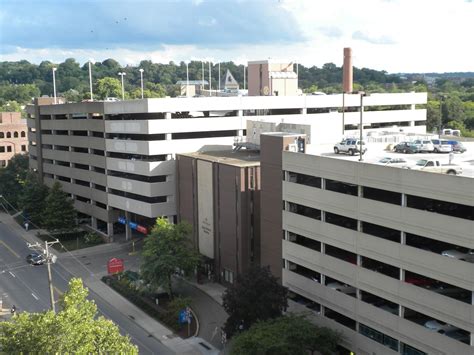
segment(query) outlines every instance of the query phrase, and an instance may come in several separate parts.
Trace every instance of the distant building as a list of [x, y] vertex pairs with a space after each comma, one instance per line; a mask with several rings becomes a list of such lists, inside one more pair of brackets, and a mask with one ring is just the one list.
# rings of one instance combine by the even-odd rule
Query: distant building
[[222, 80], [221, 81], [221, 87], [224, 91], [237, 92], [239, 89], [239, 84], [233, 76], [229, 69], [227, 69], [226, 73]]
[[28, 151], [27, 127], [26, 120], [21, 118], [21, 112], [0, 112], [0, 167], [4, 167], [8, 165], [8, 161], [16, 154], [22, 154]]
[[208, 81], [206, 80], [191, 80], [187, 81], [185, 80], [181, 80], [175, 84], [180, 86], [180, 96], [185, 96], [192, 97], [197, 95], [201, 95], [203, 90], [206, 85], [208, 85]]
[[199, 251], [205, 257], [204, 267], [199, 274], [200, 278], [207, 277], [223, 283], [233, 284], [236, 276], [246, 271], [253, 263], [258, 264], [260, 229], [260, 152], [247, 150], [237, 151], [227, 150], [213, 152], [182, 154], [176, 155], [177, 183], [177, 205], [178, 221], [188, 221], [193, 227], [193, 240]]
[[298, 86], [297, 88], [298, 77], [296, 72], [294, 72], [294, 67], [293, 63], [273, 63], [268, 60], [263, 61], [248, 61], [248, 96], [294, 96], [298, 95]]

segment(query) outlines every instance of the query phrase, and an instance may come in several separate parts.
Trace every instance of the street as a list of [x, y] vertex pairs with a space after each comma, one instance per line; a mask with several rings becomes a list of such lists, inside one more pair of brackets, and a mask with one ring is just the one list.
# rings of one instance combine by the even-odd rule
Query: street
[[[14, 304], [18, 311], [38, 312], [50, 309], [50, 299], [47, 272], [47, 265], [32, 266], [27, 263], [25, 257], [33, 251], [27, 246], [26, 241], [13, 229], [4, 223], [0, 223], [0, 293], [3, 303], [3, 308], [8, 308]], [[134, 322], [132, 318], [122, 312], [96, 293], [90, 290], [89, 298], [94, 300], [98, 307], [99, 313], [110, 319], [119, 326], [122, 334], [128, 334], [134, 344], [138, 346], [141, 354], [174, 354], [172, 351]], [[68, 282], [74, 276], [84, 279], [96, 277], [92, 269], [78, 258], [71, 257], [64, 264], [60, 257], [52, 267], [52, 275], [55, 300], [57, 301], [59, 296], [67, 290]], [[58, 254], [53, 249], [53, 253]]]

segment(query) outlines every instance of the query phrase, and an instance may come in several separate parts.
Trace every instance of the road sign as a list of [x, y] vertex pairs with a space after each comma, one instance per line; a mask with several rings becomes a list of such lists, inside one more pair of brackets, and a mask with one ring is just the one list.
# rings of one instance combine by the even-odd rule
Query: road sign
[[112, 274], [119, 273], [124, 271], [124, 263], [123, 259], [117, 258], [110, 258], [107, 264], [108, 272], [110, 274]]
[[186, 309], [184, 309], [179, 312], [179, 322], [180, 324], [184, 324], [188, 322], [187, 317], [188, 319]]

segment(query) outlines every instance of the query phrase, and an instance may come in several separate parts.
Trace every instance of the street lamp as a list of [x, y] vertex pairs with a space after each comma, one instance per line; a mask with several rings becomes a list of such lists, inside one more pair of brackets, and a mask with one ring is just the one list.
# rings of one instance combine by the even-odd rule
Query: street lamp
[[143, 79], [143, 75], [144, 69], [140, 68], [139, 71], [140, 71], [141, 83], [141, 97], [143, 100], [144, 96], [144, 92]]
[[117, 74], [121, 76], [122, 93], [122, 100], [124, 100], [124, 96], [125, 92], [124, 91], [124, 76], [127, 74], [124, 72], [120, 72]]
[[90, 98], [92, 102], [93, 100], [93, 96], [92, 79], [92, 70], [91, 65], [92, 65], [91, 61], [93, 60], [89, 60], [88, 64], [89, 70], [89, 74], [90, 90]]
[[186, 94], [187, 98], [189, 96], [188, 92], [189, 88], [189, 66], [188, 68], [189, 62], [187, 61], [185, 62], [186, 66]]
[[365, 97], [370, 95], [363, 91], [361, 91], [360, 93], [359, 91], [360, 99], [360, 119], [359, 130], [360, 128], [359, 137], [359, 161], [363, 162], [363, 148], [362, 144], [363, 134], [363, 110], [364, 112], [363, 99]]
[[57, 69], [58, 68], [54, 67], [52, 68], [53, 82], [53, 90], [54, 100], [54, 104], [56, 104], [57, 103], [56, 98], [56, 86], [55, 73]]

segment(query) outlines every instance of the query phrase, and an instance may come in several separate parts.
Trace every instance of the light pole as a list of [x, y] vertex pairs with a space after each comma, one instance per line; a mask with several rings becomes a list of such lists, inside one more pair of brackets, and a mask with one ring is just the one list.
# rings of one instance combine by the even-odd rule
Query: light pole
[[189, 89], [189, 71], [188, 64], [189, 64], [186, 60], [185, 65], [186, 63], [186, 97], [189, 97], [188, 91]]
[[220, 62], [218, 64], [218, 90], [220, 93], [221, 89], [221, 77]]
[[209, 62], [209, 96], [212, 96], [212, 92], [211, 89], [212, 91], [211, 78], [211, 72], [212, 62]]
[[124, 100], [124, 95], [125, 91], [124, 90], [124, 76], [127, 74], [124, 72], [120, 72], [117, 74], [121, 76], [122, 93], [122, 100]]
[[204, 91], [204, 80], [205, 76], [204, 69], [204, 63], [202, 60], [202, 88]]
[[90, 90], [90, 98], [92, 102], [93, 100], [93, 95], [92, 78], [92, 70], [91, 66], [92, 64], [90, 59], [88, 63], [89, 70], [89, 74]]
[[139, 70], [141, 79], [141, 98], [144, 99], [144, 90], [143, 79], [143, 75], [144, 69], [140, 68]]
[[362, 91], [360, 93], [359, 91], [360, 97], [360, 118], [359, 131], [360, 129], [359, 136], [359, 161], [363, 162], [363, 147], [362, 143], [363, 133], [363, 113], [364, 109], [363, 102], [363, 98], [369, 95]]
[[244, 88], [243, 88], [245, 91], [246, 87], [246, 67], [244, 63]]
[[54, 100], [54, 104], [56, 104], [57, 103], [56, 98], [56, 86], [55, 73], [57, 69], [58, 68], [54, 67], [52, 68], [53, 82], [53, 90]]

